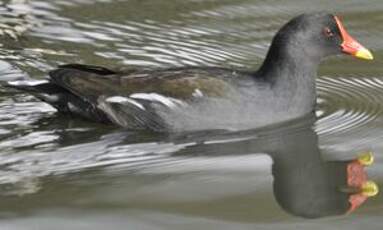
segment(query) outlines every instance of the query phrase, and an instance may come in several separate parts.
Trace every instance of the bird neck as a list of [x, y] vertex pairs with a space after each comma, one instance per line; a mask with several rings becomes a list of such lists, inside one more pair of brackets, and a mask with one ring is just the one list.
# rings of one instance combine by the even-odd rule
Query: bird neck
[[282, 43], [274, 41], [270, 48], [264, 61], [260, 68], [257, 72], [256, 76], [260, 77], [264, 80], [268, 81], [273, 84], [278, 84], [279, 81], [288, 80], [289, 82], [302, 81], [312, 81], [316, 76], [317, 70], [321, 60], [320, 56], [310, 56], [307, 51], [305, 53], [305, 48], [300, 46], [296, 44], [292, 44], [288, 42]]
[[290, 106], [291, 109], [301, 109], [305, 112], [313, 109], [315, 102], [316, 95], [315, 88], [315, 79], [320, 61], [320, 57], [313, 57], [308, 55], [303, 48], [288, 43], [279, 45], [274, 43], [271, 47], [267, 55], [263, 64], [255, 74], [256, 78], [261, 78], [261, 80], [268, 83], [273, 91], [274, 96], [281, 99], [286, 106]]

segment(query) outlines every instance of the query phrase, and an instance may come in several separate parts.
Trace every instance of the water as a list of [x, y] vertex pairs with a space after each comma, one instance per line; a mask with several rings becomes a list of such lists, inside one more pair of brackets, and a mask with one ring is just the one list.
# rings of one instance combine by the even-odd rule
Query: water
[[[341, 164], [356, 157], [359, 152], [373, 150], [377, 162], [367, 169], [370, 179], [382, 184], [383, 70], [382, 16], [383, 6], [380, 0], [355, 1], [329, 1], [312, 2], [297, 0], [286, 2], [279, 1], [229, 0], [147, 0], [49, 1], [7, 0], [0, 5], [1, 30], [0, 69], [2, 81], [30, 78], [43, 79], [47, 71], [62, 63], [75, 62], [111, 66], [159, 66], [210, 65], [255, 68], [261, 63], [273, 35], [282, 24], [299, 13], [323, 10], [340, 13], [349, 32], [373, 52], [376, 60], [372, 62], [366, 62], [347, 57], [335, 57], [322, 64], [317, 82], [318, 98], [317, 119], [307, 117], [279, 126], [239, 132], [216, 131], [170, 134], [156, 134], [145, 132], [133, 132], [58, 115], [52, 108], [29, 95], [0, 88], [0, 205], [1, 229], [145, 229], [294, 229], [299, 228], [322, 229], [379, 229], [383, 212], [381, 195], [371, 198], [353, 213], [345, 215], [345, 200], [341, 193], [330, 193], [335, 189], [325, 189], [335, 183], [344, 183], [344, 178], [334, 173], [333, 163]], [[323, 217], [314, 220], [307, 217]]]

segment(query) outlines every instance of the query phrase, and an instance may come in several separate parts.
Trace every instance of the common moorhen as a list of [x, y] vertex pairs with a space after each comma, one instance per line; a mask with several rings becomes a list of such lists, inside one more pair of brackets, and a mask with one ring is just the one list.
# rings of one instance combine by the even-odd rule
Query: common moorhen
[[372, 54], [348, 34], [338, 17], [327, 13], [310, 13], [295, 17], [281, 28], [274, 37], [264, 62], [257, 71], [248, 71], [217, 67], [189, 67], [161, 69], [120, 69], [114, 70], [97, 66], [74, 64], [63, 65], [50, 72], [48, 80], [38, 81], [9, 81], [8, 86], [29, 92], [51, 105], [61, 112], [77, 115], [99, 122], [110, 122], [131, 129], [149, 129], [158, 131], [173, 130], [216, 129], [234, 129], [253, 128], [302, 116], [313, 111], [316, 100], [315, 81], [317, 69], [322, 59], [328, 56], [344, 53], [363, 59], [373, 59]]

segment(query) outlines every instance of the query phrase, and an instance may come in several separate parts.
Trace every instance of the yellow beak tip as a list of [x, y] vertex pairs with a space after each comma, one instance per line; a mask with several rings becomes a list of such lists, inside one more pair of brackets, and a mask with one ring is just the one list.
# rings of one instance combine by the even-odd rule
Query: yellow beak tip
[[362, 187], [362, 194], [368, 197], [372, 197], [377, 195], [379, 192], [379, 188], [377, 184], [373, 181], [368, 181], [364, 183]]
[[354, 56], [358, 58], [369, 60], [373, 60], [374, 58], [371, 52], [367, 49], [361, 49], [357, 51]]
[[369, 166], [373, 164], [374, 162], [374, 156], [372, 152], [370, 151], [363, 153], [360, 155], [359, 155], [357, 159], [361, 165], [362, 164], [364, 166]]

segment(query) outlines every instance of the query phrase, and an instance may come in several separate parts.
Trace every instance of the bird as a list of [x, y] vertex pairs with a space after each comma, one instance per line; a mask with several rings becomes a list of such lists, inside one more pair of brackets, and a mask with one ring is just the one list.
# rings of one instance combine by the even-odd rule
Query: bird
[[227, 67], [208, 66], [204, 67], [190, 66], [171, 68], [134, 68], [130, 67], [110, 68], [95, 65], [71, 64], [62, 65], [49, 72], [49, 78], [42, 80], [21, 80], [7, 82], [7, 86], [30, 93], [39, 99], [51, 105], [60, 112], [88, 119], [96, 122], [113, 124], [132, 130], [175, 131], [215, 129], [240, 130], [259, 127], [301, 117], [314, 111], [316, 102], [315, 80], [320, 63], [324, 58], [335, 55], [345, 54], [368, 60], [374, 59], [371, 52], [350, 36], [338, 16], [325, 12], [302, 14], [291, 19], [275, 34], [265, 58], [258, 70], [246, 70]]

